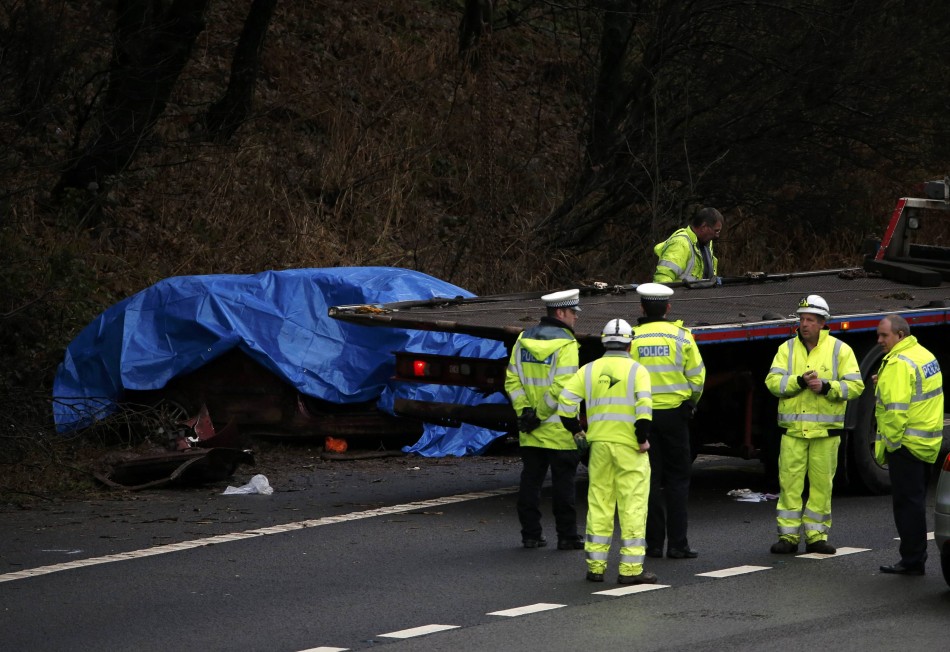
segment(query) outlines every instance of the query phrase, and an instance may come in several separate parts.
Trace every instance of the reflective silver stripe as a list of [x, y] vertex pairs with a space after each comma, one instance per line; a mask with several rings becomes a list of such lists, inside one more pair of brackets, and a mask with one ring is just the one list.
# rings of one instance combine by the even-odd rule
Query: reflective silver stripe
[[[918, 396], [922, 394], [922, 377], [918, 365], [911, 359], [899, 353], [896, 357], [910, 365], [915, 370], [916, 384], [916, 390], [913, 396]], [[915, 398], [912, 397], [912, 403]]]
[[661, 385], [653, 385], [650, 391], [657, 393], [671, 393], [675, 391], [684, 390], [690, 390], [690, 385], [686, 383], [677, 383], [679, 384]]
[[804, 529], [807, 531], [813, 531], [826, 532], [830, 530], [827, 525], [823, 523], [818, 523], [804, 522]]
[[623, 547], [634, 547], [638, 546], [645, 547], [646, 543], [645, 539], [641, 538], [637, 538], [633, 539], [622, 539], [620, 545]]
[[780, 421], [787, 422], [825, 423], [837, 423], [843, 421], [843, 415], [827, 415], [805, 414], [794, 414], [780, 413], [778, 417]]
[[554, 373], [555, 376], [559, 376], [563, 375], [576, 373], [578, 367], [574, 366], [564, 366], [555, 368]]
[[702, 363], [695, 368], [688, 370], [684, 370], [684, 375], [689, 378], [693, 376], [700, 375], [705, 369], [704, 363]]
[[831, 378], [836, 380], [838, 377], [838, 370], [839, 364], [838, 359], [839, 353], [843, 344], [841, 341], [836, 339], [834, 345], [832, 361]]
[[831, 513], [823, 515], [815, 512], [813, 510], [805, 509], [803, 515], [815, 521], [822, 522], [826, 521], [831, 520]]
[[842, 376], [842, 380], [849, 380], [851, 381], [862, 380], [862, 377], [860, 373], [856, 373], [858, 374], [846, 374]]
[[771, 367], [769, 371], [769, 373], [782, 375], [785, 376], [787, 375], [784, 369], [777, 367]]
[[909, 403], [892, 403], [884, 406], [886, 410], [903, 410], [905, 411], [909, 409]]
[[929, 431], [911, 428], [906, 428], [904, 432], [905, 436], [906, 435], [914, 436], [922, 438], [942, 438], [943, 434], [943, 430], [933, 431]]
[[598, 561], [603, 560], [607, 560], [608, 556], [608, 552], [594, 551], [587, 551], [586, 556], [587, 560], [594, 560]]
[[849, 387], [846, 383], [842, 381], [838, 381], [839, 392], [840, 392], [842, 398], [846, 401], [848, 400], [849, 391]]
[[551, 384], [548, 378], [526, 378], [522, 380], [522, 385], [539, 386], [548, 386]]
[[585, 397], [592, 397], [592, 379], [594, 363], [590, 364], [586, 365], [585, 370], [584, 380], [585, 386]]
[[518, 375], [518, 369], [516, 365], [514, 364], [509, 364], [507, 368], [507, 371], [514, 374]]
[[658, 263], [658, 266], [663, 267], [670, 269], [675, 272], [677, 276], [682, 275], [683, 271], [679, 266], [667, 260], [663, 260]]
[[552, 397], [549, 393], [544, 393], [544, 401], [547, 406], [553, 410], [557, 408], [558, 403], [556, 399]]
[[579, 402], [579, 401], [583, 400], [583, 396], [578, 395], [572, 391], [567, 389], [563, 389], [561, 395], [565, 399]]
[[646, 415], [650, 415], [652, 418], [652, 406], [649, 407], [645, 406], [638, 406], [635, 410], [635, 414], [638, 416]]
[[550, 416], [543, 421], [542, 423], [556, 423], [560, 424], [561, 422], [559, 415], [555, 413]]
[[607, 398], [602, 398], [592, 399], [588, 404], [590, 408], [606, 405], [623, 405], [625, 406], [630, 405], [630, 401], [626, 398], [622, 397], [611, 397]]
[[686, 268], [683, 272], [686, 280], [692, 281], [693, 280], [697, 280], [695, 276], [693, 276], [693, 270], [695, 267], [696, 253], [692, 241], [686, 233], [682, 233], [674, 237], [684, 238], [687, 242], [689, 253], [689, 258], [687, 262]]
[[648, 390], [642, 390], [636, 392], [636, 398], [637, 400], [641, 399], [650, 398], [652, 397], [652, 391]]
[[609, 421], [628, 423], [635, 423], [636, 419], [636, 415], [618, 414], [596, 414], [592, 415], [588, 414], [588, 423], [601, 422], [611, 422]]
[[796, 511], [786, 510], [777, 510], [777, 517], [780, 518], [799, 519], [802, 517], [802, 513], [800, 510]]
[[798, 534], [799, 530], [799, 526], [778, 526], [778, 534], [787, 534], [791, 535]]
[[519, 388], [520, 389], [515, 389], [509, 392], [509, 396], [514, 402], [514, 399], [522, 397], [526, 394], [524, 390]]
[[558, 359], [559, 351], [555, 351], [550, 357], [550, 365], [548, 371], [548, 387], [554, 383], [556, 375], [556, 370]]
[[788, 350], [787, 355], [786, 374], [790, 377], [794, 375], [794, 370], [793, 366], [794, 360], [794, 339], [788, 340], [786, 345]]
[[645, 560], [645, 555], [620, 555], [619, 562], [622, 563], [628, 563], [635, 564], [640, 563], [642, 564]]
[[681, 365], [668, 364], [670, 365], [659, 365], [643, 363], [651, 373], [679, 372], [683, 369]]
[[922, 394], [913, 398], [911, 402], [918, 402], [923, 401], [939, 396], [943, 394], [942, 387], [941, 387]]
[[600, 544], [610, 545], [612, 541], [612, 536], [605, 536], [586, 533], [586, 541], [591, 543]]

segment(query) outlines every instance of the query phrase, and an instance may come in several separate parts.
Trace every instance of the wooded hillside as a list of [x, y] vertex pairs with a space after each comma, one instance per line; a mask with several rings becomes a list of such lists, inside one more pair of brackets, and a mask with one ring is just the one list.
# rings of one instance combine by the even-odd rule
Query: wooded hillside
[[574, 2], [483, 0], [321, 0], [313, 3], [270, 0], [1, 0], [0, 7], [0, 386], [5, 429], [48, 428], [50, 383], [67, 343], [94, 315], [115, 302], [167, 276], [307, 267], [381, 265], [414, 268], [480, 293], [560, 287], [585, 278], [616, 283], [647, 279], [655, 261], [651, 248], [703, 204], [720, 208], [727, 222], [718, 250], [725, 274], [856, 264], [861, 240], [881, 229], [895, 198], [950, 169], [950, 71], [947, 3], [937, 0], [597, 0]]

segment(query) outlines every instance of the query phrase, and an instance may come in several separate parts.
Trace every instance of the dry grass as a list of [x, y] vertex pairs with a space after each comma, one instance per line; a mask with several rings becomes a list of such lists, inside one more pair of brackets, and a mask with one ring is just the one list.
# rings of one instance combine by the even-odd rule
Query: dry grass
[[[214, 145], [203, 140], [201, 114], [223, 91], [231, 55], [246, 9], [245, 3], [213, 2], [206, 27], [160, 124], [135, 161], [88, 213], [80, 192], [56, 203], [49, 194], [72, 141], [86, 140], [96, 122], [80, 124], [75, 104], [44, 113], [42, 126], [22, 138], [14, 121], [0, 118], [0, 139], [17, 144], [0, 154], [0, 185], [12, 191], [0, 200], [0, 248], [5, 260], [0, 272], [0, 427], [13, 433], [0, 453], [8, 491], [30, 494], [30, 486], [44, 486], [51, 496], [89, 485], [76, 451], [117, 444], [93, 435], [70, 443], [50, 434], [48, 395], [66, 344], [101, 310], [157, 281], [173, 275], [258, 272], [267, 269], [377, 265], [408, 267], [452, 282], [479, 294], [547, 288], [574, 281], [578, 253], [540, 250], [534, 225], [564, 199], [583, 159], [579, 141], [593, 71], [581, 43], [526, 29], [499, 29], [482, 50], [479, 72], [469, 71], [457, 56], [458, 1], [421, 4], [410, 0], [331, 0], [319, 3], [279, 2], [266, 43], [253, 120], [240, 129], [232, 145]], [[792, 226], [781, 232], [760, 216], [731, 215], [719, 249], [725, 274], [853, 264], [860, 243], [847, 233], [827, 234]], [[585, 266], [613, 284], [649, 278], [657, 234], [632, 233], [617, 224], [600, 252], [584, 255]], [[81, 62], [109, 61], [108, 22], [66, 14], [72, 28], [53, 32], [102, 45], [85, 52]], [[76, 69], [66, 75], [57, 91], [62, 97], [91, 98], [88, 70]]]

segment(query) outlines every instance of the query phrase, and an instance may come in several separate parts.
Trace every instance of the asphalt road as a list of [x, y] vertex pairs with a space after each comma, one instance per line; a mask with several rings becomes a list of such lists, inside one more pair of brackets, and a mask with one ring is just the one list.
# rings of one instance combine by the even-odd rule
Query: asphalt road
[[[733, 489], [765, 490], [757, 462], [703, 457], [696, 464], [691, 502], [690, 541], [702, 554], [695, 560], [648, 560], [648, 568], [660, 576], [657, 588], [619, 587], [611, 574], [603, 585], [586, 582], [583, 552], [521, 548], [514, 505], [519, 463], [513, 457], [437, 460], [392, 458], [384, 462], [322, 464], [276, 483], [273, 496], [222, 496], [223, 486], [135, 494], [126, 499], [62, 504], [42, 509], [0, 512], [0, 650], [356, 650], [385, 646], [387, 650], [677, 650], [784, 650], [809, 644], [837, 650], [897, 650], [945, 646], [950, 592], [940, 573], [935, 546], [925, 578], [881, 576], [877, 566], [898, 560], [889, 497], [835, 496], [832, 543], [854, 551], [823, 559], [772, 556], [767, 549], [775, 539], [774, 502], [738, 502], [726, 494]], [[585, 479], [578, 479], [580, 517], [583, 523]], [[608, 572], [616, 573], [616, 546]]]

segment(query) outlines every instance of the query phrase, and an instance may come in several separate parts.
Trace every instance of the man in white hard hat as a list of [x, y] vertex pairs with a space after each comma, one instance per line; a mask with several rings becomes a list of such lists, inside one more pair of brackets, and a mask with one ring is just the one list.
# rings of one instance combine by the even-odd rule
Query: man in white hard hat
[[586, 437], [590, 447], [588, 505], [586, 532], [587, 581], [603, 582], [614, 529], [615, 514], [619, 516], [621, 542], [618, 584], [647, 584], [656, 582], [656, 575], [643, 569], [645, 554], [645, 527], [650, 478], [650, 466], [648, 455], [652, 403], [649, 372], [629, 355], [633, 329], [624, 319], [613, 319], [604, 326], [601, 338], [605, 351], [603, 357], [584, 366], [566, 382], [560, 396], [558, 412], [566, 428], [575, 434], [580, 432], [580, 402], [585, 402], [588, 427]]
[[[851, 347], [831, 335], [825, 328], [830, 312], [827, 302], [820, 295], [810, 295], [801, 300], [797, 311], [800, 321], [797, 336], [779, 346], [766, 379], [766, 385], [770, 392], [779, 398], [778, 423], [785, 431], [781, 441], [779, 461], [780, 496], [777, 507], [777, 525], [779, 540], [770, 548], [774, 554], [791, 554], [798, 551], [801, 529], [805, 531], [806, 553], [835, 554], [836, 548], [827, 542], [832, 520], [832, 487], [847, 401], [857, 399], [865, 389], [860, 370]], [[806, 476], [809, 483], [808, 501], [804, 506], [802, 497]]]
[[689, 423], [704, 390], [705, 366], [697, 345], [689, 329], [683, 327], [681, 322], [667, 320], [673, 290], [664, 284], [646, 283], [637, 287], [643, 313], [635, 328], [631, 356], [649, 369], [653, 402], [650, 452], [651, 483], [646, 531], [646, 556], [662, 557], [665, 542], [667, 557], [674, 559], [689, 559], [698, 557], [698, 552], [689, 546], [687, 534], [687, 508], [692, 460]]
[[552, 482], [552, 503], [559, 550], [583, 549], [583, 541], [577, 531], [575, 500], [575, 481], [579, 457], [573, 436], [565, 429], [556, 413], [558, 397], [564, 382], [576, 372], [579, 364], [579, 346], [573, 331], [580, 309], [579, 290], [572, 289], [541, 296], [546, 312], [537, 325], [522, 332], [513, 348], [506, 374], [505, 389], [518, 416], [520, 452], [523, 463], [517, 505], [523, 547], [528, 548], [545, 547], [547, 543], [542, 530], [540, 505], [542, 485], [550, 467]]

